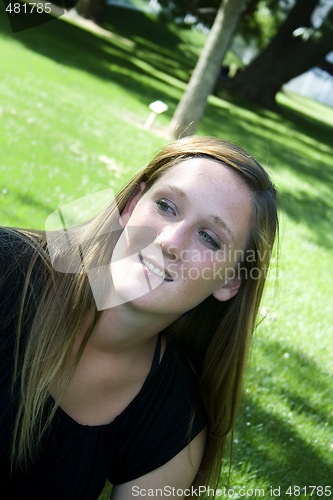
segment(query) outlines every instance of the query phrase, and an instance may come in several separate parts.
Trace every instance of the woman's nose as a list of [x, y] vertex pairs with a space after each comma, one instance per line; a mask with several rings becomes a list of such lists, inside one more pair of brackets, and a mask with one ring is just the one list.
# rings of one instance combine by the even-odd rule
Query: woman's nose
[[164, 255], [175, 260], [179, 260], [181, 257], [181, 253], [186, 243], [186, 230], [185, 226], [184, 221], [180, 221], [180, 222], [168, 225], [163, 227], [160, 231], [155, 240], [155, 244], [160, 246]]

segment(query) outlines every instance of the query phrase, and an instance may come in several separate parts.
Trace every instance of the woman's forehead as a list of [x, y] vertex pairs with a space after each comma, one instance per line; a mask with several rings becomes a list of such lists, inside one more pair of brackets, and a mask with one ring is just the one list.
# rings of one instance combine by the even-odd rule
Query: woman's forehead
[[211, 193], [214, 188], [221, 189], [227, 185], [241, 191], [249, 192], [250, 190], [240, 176], [238, 172], [231, 167], [218, 160], [211, 158], [192, 158], [183, 160], [164, 171], [153, 185], [165, 184], [172, 181], [175, 185], [179, 184], [184, 186], [184, 188], [189, 187], [201, 188]]

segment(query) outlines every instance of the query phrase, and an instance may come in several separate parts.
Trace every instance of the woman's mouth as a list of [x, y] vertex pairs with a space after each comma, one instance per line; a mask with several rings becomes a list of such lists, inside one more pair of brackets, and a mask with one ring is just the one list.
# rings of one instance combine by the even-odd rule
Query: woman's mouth
[[166, 281], [173, 281], [171, 277], [163, 270], [155, 266], [150, 262], [146, 259], [140, 255], [140, 259], [141, 263], [151, 270], [152, 272], [161, 278]]

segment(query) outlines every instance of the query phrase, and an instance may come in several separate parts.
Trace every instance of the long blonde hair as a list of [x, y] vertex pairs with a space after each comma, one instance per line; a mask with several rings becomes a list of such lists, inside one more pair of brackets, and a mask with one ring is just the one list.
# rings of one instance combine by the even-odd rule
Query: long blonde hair
[[[122, 211], [140, 182], [146, 182], [145, 192], [168, 169], [180, 162], [195, 157], [213, 158], [237, 173], [252, 192], [253, 206], [253, 221], [244, 256], [251, 254], [251, 259], [243, 258], [237, 264], [243, 277], [241, 286], [236, 296], [226, 302], [219, 302], [211, 295], [196, 307], [179, 318], [164, 333], [179, 343], [189, 359], [197, 375], [200, 393], [208, 416], [208, 439], [200, 470], [195, 480], [194, 485], [216, 485], [219, 478], [227, 436], [233, 428], [251, 336], [254, 330], [278, 224], [276, 205], [276, 191], [268, 175], [258, 162], [239, 147], [215, 138], [199, 137], [187, 137], [167, 146], [116, 195], [117, 207], [108, 207], [90, 224], [83, 227], [85, 241], [90, 241], [89, 249], [86, 253], [85, 266], [99, 267], [108, 262], [119, 235], [119, 224], [115, 214]], [[36, 231], [21, 231], [22, 237], [34, 247], [35, 251], [30, 263], [27, 279], [27, 284], [38, 259], [39, 269], [42, 265], [48, 278], [41, 281], [40, 290], [33, 291], [38, 300], [28, 339], [22, 348], [21, 332], [26, 310], [26, 301], [32, 298], [26, 283], [20, 313], [17, 341], [14, 384], [19, 381], [20, 385], [19, 403], [13, 438], [12, 459], [14, 465], [23, 465], [31, 458], [44, 432], [48, 428], [62, 397], [65, 393], [100, 313], [96, 307], [89, 284], [85, 267], [76, 273], [60, 273], [53, 269], [46, 249], [44, 233]], [[92, 320], [75, 359], [68, 368], [70, 358], [79, 329], [88, 312], [93, 312]], [[58, 397], [51, 408], [48, 404], [51, 386], [58, 380]]]

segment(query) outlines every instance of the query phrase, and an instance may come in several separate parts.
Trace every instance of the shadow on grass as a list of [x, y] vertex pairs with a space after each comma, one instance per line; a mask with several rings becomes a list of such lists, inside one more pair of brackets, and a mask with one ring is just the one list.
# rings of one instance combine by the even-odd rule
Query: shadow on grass
[[[137, 96], [139, 100], [142, 95], [147, 94], [146, 84], [138, 83], [138, 78], [132, 78], [132, 74], [143, 75], [147, 74], [150, 78], [159, 80], [154, 71], [155, 67], [163, 71], [169, 71], [172, 76], [180, 77], [177, 72], [182, 69], [184, 64], [190, 64], [187, 58], [177, 48], [181, 39], [169, 30], [167, 26], [153, 21], [142, 13], [135, 10], [135, 18], [133, 18], [133, 11], [107, 6], [108, 18], [117, 21], [117, 30], [121, 35], [128, 36], [133, 40], [141, 37], [142, 42], [122, 43], [120, 38], [106, 39], [72, 24], [57, 19], [49, 23], [13, 35], [10, 31], [9, 23], [2, 4], [0, 4], [0, 31], [26, 46], [29, 49], [53, 60], [65, 66], [70, 66], [94, 75], [103, 80], [114, 81]], [[133, 61], [137, 56], [148, 64], [146, 69], [139, 68]], [[114, 11], [126, 11], [126, 18], [118, 17], [113, 15]], [[127, 71], [121, 73], [113, 70], [114, 67], [122, 68]], [[148, 43], [144, 38], [148, 33], [150, 38]], [[121, 30], [121, 21], [127, 28]], [[149, 63], [155, 65], [148, 68]]]
[[21, 204], [26, 205], [33, 208], [46, 213], [49, 213], [51, 209], [49, 204], [46, 204], [39, 201], [34, 197], [30, 194], [26, 194], [21, 192], [16, 192], [15, 195], [16, 198]]
[[[163, 24], [158, 24], [148, 18], [143, 13], [135, 12], [138, 19], [137, 24], [133, 18], [130, 26], [136, 26], [133, 37], [141, 35], [146, 31], [149, 35], [154, 34], [155, 41], [144, 44], [135, 43], [123, 44], [119, 38], [107, 39], [68, 23], [57, 19], [52, 22], [12, 35], [2, 2], [0, 5], [0, 34], [11, 37], [31, 50], [54, 61], [63, 66], [71, 67], [91, 74], [102, 80], [115, 83], [135, 96], [136, 100], [146, 106], [151, 102], [158, 99], [166, 101], [171, 108], [176, 107], [176, 100], [172, 98], [168, 92], [163, 90], [170, 84], [162, 77], [169, 68], [171, 76], [179, 77], [178, 70], [184, 66], [177, 58], [180, 53], [176, 47], [182, 41]], [[158, 39], [166, 45], [159, 50], [166, 52], [162, 57], [155, 46], [154, 52], [149, 47], [149, 43], [156, 44]], [[120, 32], [128, 35], [129, 31], [119, 30]], [[128, 11], [130, 16], [133, 11]], [[163, 74], [157, 68], [161, 70]]]
[[[186, 48], [179, 49], [179, 45], [182, 41], [180, 37], [176, 34], [176, 30], [171, 30], [167, 24], [155, 18], [151, 15], [147, 15], [142, 12], [120, 8], [113, 6], [108, 6], [103, 24], [107, 29], [120, 35], [135, 41], [138, 47], [144, 48], [148, 48], [147, 55], [152, 52], [156, 55], [155, 63], [160, 65], [160, 69], [165, 71], [168, 67], [172, 68], [176, 67], [179, 68], [184, 67], [194, 68], [198, 55], [189, 44]], [[168, 60], [163, 57], [167, 56]]]
[[[306, 146], [311, 145], [311, 147], [321, 152], [326, 151], [331, 151], [332, 147], [332, 140], [333, 126], [320, 120], [299, 111], [280, 102], [278, 105], [281, 113], [277, 113], [258, 106], [244, 99], [229, 94], [220, 96], [225, 100], [230, 103], [245, 110], [249, 111], [255, 114], [258, 118], [257, 122], [261, 120], [263, 124], [271, 130], [273, 134], [279, 133], [279, 127], [281, 126], [297, 133], [297, 139]], [[305, 103], [309, 106], [311, 101]], [[295, 98], [293, 95], [290, 99]]]
[[[27, 227], [27, 223], [28, 219], [27, 214], [29, 214], [29, 210], [33, 209], [45, 218], [52, 212], [52, 207], [38, 200], [30, 194], [19, 192], [21, 191], [15, 191], [12, 187], [10, 191], [12, 199], [11, 204], [3, 206], [0, 201], [0, 220], [10, 220], [12, 226], [21, 227]], [[11, 208], [15, 206], [19, 206], [28, 208], [24, 214], [27, 217], [21, 217], [20, 214], [16, 214]]]
[[[306, 428], [313, 435], [313, 427], [317, 426], [319, 432], [332, 425], [333, 416], [329, 414], [331, 387], [327, 374], [311, 359], [288, 346], [290, 357], [288, 364], [283, 356], [285, 349], [277, 342], [270, 342], [260, 344], [261, 354], [270, 362], [259, 368], [253, 377], [257, 381], [255, 392], [260, 395], [261, 391], [265, 391], [269, 396], [270, 403], [265, 408], [264, 403], [255, 402], [248, 393], [243, 400], [235, 431], [234, 459], [235, 469], [247, 466], [249, 474], [267, 482], [267, 486], [281, 486], [281, 493], [291, 485], [307, 486], [312, 485], [329, 485], [332, 478], [333, 456], [330, 460], [316, 444], [307, 442]], [[285, 417], [274, 411], [274, 405], [282, 402], [286, 409]], [[289, 367], [288, 382], [283, 377]], [[277, 380], [276, 373], [281, 373], [282, 377]], [[325, 439], [319, 435], [319, 441]], [[326, 443], [329, 454], [329, 442]], [[321, 446], [325, 445], [322, 441]]]
[[280, 195], [280, 208], [296, 223], [305, 223], [311, 231], [312, 234], [309, 240], [331, 251], [333, 247], [333, 236], [332, 227], [333, 215], [332, 198], [330, 198], [330, 202], [325, 200], [322, 196], [312, 196], [307, 192], [302, 190], [294, 191], [289, 191], [286, 187]]

